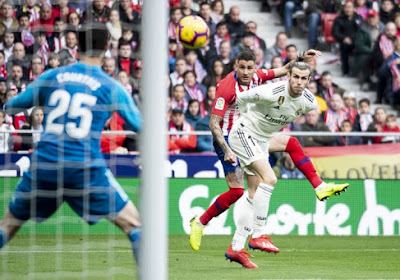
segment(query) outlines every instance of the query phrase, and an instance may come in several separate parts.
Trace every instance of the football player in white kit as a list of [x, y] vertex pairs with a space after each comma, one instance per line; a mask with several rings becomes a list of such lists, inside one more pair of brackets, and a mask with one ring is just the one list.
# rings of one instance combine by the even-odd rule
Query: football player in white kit
[[[229, 135], [229, 143], [234, 153], [239, 157], [241, 166], [247, 174], [255, 174], [259, 180], [259, 184], [252, 199], [246, 198], [249, 203], [244, 203], [244, 208], [239, 211], [237, 228], [230, 247], [226, 253], [226, 258], [231, 259], [229, 255], [231, 246], [238, 250], [244, 247], [250, 228], [253, 232], [251, 238], [256, 239], [266, 234], [265, 229], [270, 199], [277, 179], [268, 161], [269, 140], [284, 127], [304, 113], [317, 108], [316, 98], [306, 88], [310, 78], [311, 71], [309, 65], [299, 59], [291, 64], [288, 74], [288, 81], [277, 82], [272, 84], [262, 85], [237, 94], [237, 103], [242, 113], [240, 118], [235, 122]], [[345, 190], [349, 184], [343, 184], [341, 191]]]

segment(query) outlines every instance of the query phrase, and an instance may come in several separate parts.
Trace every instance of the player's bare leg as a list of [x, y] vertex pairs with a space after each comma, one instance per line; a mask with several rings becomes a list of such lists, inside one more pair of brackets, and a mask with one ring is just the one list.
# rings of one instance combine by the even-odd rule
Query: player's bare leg
[[116, 218], [111, 221], [127, 234], [131, 242], [134, 256], [137, 263], [138, 263], [138, 258], [139, 248], [141, 236], [141, 225], [142, 225], [139, 214], [136, 208], [130, 200], [125, 206], [118, 214]]
[[254, 195], [253, 204], [254, 209], [253, 222], [253, 233], [249, 241], [249, 248], [256, 249], [264, 251], [277, 253], [280, 250], [271, 242], [270, 238], [265, 235], [265, 228], [267, 219], [270, 200], [275, 185], [277, 181], [276, 177], [269, 163], [268, 159], [261, 159], [251, 163], [248, 167], [257, 177], [259, 181], [257, 189]]
[[194, 217], [191, 221], [191, 231], [189, 240], [191, 245], [192, 249], [196, 251], [200, 249], [204, 226], [208, 224], [211, 219], [219, 215], [225, 211], [242, 196], [244, 192], [243, 173], [242, 169], [238, 166], [234, 171], [229, 173], [225, 177], [230, 190], [220, 195], [212, 205], [199, 217]]
[[319, 200], [323, 200], [327, 199], [334, 194], [339, 194], [344, 191], [349, 185], [348, 183], [342, 184], [326, 183], [319, 177], [313, 164], [309, 157], [305, 153], [297, 138], [286, 135], [277, 135], [269, 140], [269, 152], [281, 152], [285, 151], [288, 152], [292, 160], [295, 165], [306, 177], [315, 189], [317, 196]]
[[7, 208], [7, 210], [4, 216], [0, 222], [0, 249], [11, 240], [22, 226], [24, 223], [24, 221], [18, 220]]

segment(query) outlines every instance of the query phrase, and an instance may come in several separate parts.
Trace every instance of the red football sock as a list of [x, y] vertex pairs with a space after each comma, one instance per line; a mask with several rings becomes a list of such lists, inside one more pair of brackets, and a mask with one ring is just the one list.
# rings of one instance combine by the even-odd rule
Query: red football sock
[[216, 200], [204, 213], [199, 219], [202, 224], [205, 225], [213, 218], [219, 215], [225, 211], [226, 210], [242, 196], [244, 192], [244, 189], [240, 188], [230, 188], [228, 191], [220, 195]]
[[307, 178], [314, 188], [316, 188], [323, 182], [317, 173], [309, 157], [305, 153], [297, 138], [293, 137], [290, 137], [285, 151], [288, 152], [295, 165]]

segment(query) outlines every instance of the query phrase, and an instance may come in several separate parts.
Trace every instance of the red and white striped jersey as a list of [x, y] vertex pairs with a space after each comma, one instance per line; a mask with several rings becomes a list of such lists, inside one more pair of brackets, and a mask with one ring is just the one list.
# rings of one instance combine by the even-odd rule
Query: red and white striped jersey
[[261, 84], [271, 79], [275, 78], [274, 70], [264, 70], [258, 69], [254, 74], [251, 83], [248, 85], [240, 85], [236, 77], [236, 72], [232, 72], [226, 76], [223, 80], [218, 83], [216, 90], [216, 95], [211, 113], [222, 117], [223, 118], [220, 124], [222, 131], [224, 136], [227, 136], [232, 127], [233, 123], [240, 117], [240, 113], [237, 106], [236, 101], [236, 97], [237, 93], [243, 91], [248, 90]]

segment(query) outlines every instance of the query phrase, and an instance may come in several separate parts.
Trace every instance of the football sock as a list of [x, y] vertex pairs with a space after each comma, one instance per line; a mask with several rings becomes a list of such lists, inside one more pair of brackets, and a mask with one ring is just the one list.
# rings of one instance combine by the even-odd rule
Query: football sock
[[0, 249], [6, 244], [7, 244], [9, 240], [9, 236], [7, 232], [3, 229], [0, 226]]
[[137, 264], [138, 264], [138, 259], [140, 243], [141, 235], [141, 227], [134, 227], [128, 234], [128, 236], [131, 242], [133, 251], [133, 254]]
[[297, 138], [291, 136], [287, 145], [285, 151], [288, 152], [295, 165], [307, 178], [314, 188], [316, 188], [323, 182], [317, 173], [309, 157], [305, 153]]
[[215, 217], [219, 215], [226, 210], [242, 196], [244, 192], [244, 188], [228, 188], [230, 189], [226, 192], [220, 195], [216, 200], [203, 214], [199, 219], [200, 221], [203, 225], [207, 225], [210, 220]]
[[237, 219], [236, 230], [231, 243], [233, 251], [239, 251], [244, 248], [247, 237], [251, 234], [253, 221], [254, 212], [253, 201], [247, 197], [246, 197], [244, 202], [239, 205], [235, 205], [240, 207], [237, 212], [238, 216]]
[[267, 184], [261, 183], [258, 186], [254, 196], [253, 202], [254, 208], [253, 225], [254, 231], [252, 235], [253, 239], [259, 237], [265, 233], [265, 227], [268, 214], [269, 204], [271, 196], [273, 191], [273, 187]]

